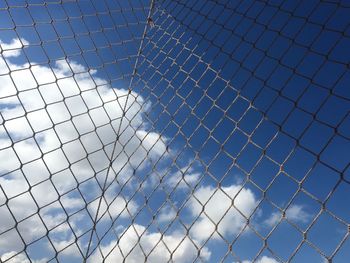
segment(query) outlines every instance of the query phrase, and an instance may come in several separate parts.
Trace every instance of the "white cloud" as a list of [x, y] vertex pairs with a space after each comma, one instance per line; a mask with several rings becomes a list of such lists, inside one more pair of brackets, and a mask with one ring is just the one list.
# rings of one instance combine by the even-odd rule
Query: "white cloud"
[[[56, 228], [53, 232], [58, 232], [62, 235], [69, 230], [67, 225], [56, 227], [66, 220], [66, 216], [62, 212], [51, 216], [51, 212], [57, 211], [60, 207], [59, 203], [54, 201], [59, 198], [50, 182], [46, 181], [33, 187], [30, 191], [31, 196], [28, 191], [28, 185], [22, 173], [16, 172], [4, 177], [0, 177], [0, 184], [5, 193], [10, 199], [7, 206], [0, 206], [1, 219], [0, 224], [0, 234], [4, 231], [11, 230], [5, 235], [0, 235], [0, 254], [10, 251], [17, 247], [17, 253], [23, 249], [23, 245], [19, 238], [17, 231], [14, 229], [15, 223], [21, 221], [17, 227], [18, 232], [27, 244], [32, 242], [37, 239], [46, 235], [46, 231], [45, 224], [49, 229]], [[72, 207], [81, 207], [85, 205], [82, 199], [65, 196], [62, 202], [67, 210]], [[45, 211], [41, 211], [41, 220], [37, 214], [38, 209], [36, 203], [41, 206], [46, 205], [51, 202], [55, 202], [46, 207]], [[74, 228], [75, 221], [71, 219], [71, 224]], [[35, 198], [36, 204], [33, 198]]]
[[[257, 263], [278, 263], [280, 262], [275, 259], [271, 257], [265, 256], [262, 257], [257, 260], [253, 262]], [[248, 260], [244, 260], [244, 261], [241, 262], [243, 263], [252, 263], [252, 261]]]
[[[116, 133], [120, 125], [122, 133], [118, 141], [115, 156], [119, 155], [114, 163], [115, 167], [121, 168], [126, 164], [137, 167], [146, 156], [155, 159], [166, 152], [165, 139], [155, 132], [149, 132], [138, 128], [143, 122], [143, 110], [142, 105], [147, 105], [143, 98], [132, 92], [122, 89], [113, 89], [107, 85], [96, 87], [96, 83], [103, 83], [107, 81], [95, 77], [93, 81], [89, 73], [82, 73], [71, 76], [73, 71], [87, 71], [81, 65], [63, 60], [56, 63], [55, 67], [35, 66], [29, 69], [19, 66], [20, 70], [12, 73], [17, 89], [21, 90], [34, 89], [26, 92], [19, 93], [20, 102], [14, 98], [10, 98], [0, 101], [0, 106], [2, 110], [2, 114], [7, 120], [4, 124], [11, 138], [30, 138], [33, 134], [30, 124], [39, 138], [39, 148], [45, 152], [59, 148], [59, 140], [64, 141], [79, 133], [86, 133], [79, 142], [78, 139], [64, 145], [63, 149], [68, 160], [63, 159], [54, 165], [59, 169], [68, 165], [67, 161], [73, 162], [80, 158], [84, 158], [86, 154], [83, 147], [89, 152], [101, 150], [104, 142], [113, 142], [116, 138]], [[40, 154], [33, 140], [22, 142], [25, 146], [15, 144], [19, 152], [26, 152], [19, 158], [22, 163], [31, 161]], [[45, 89], [43, 97], [51, 103], [57, 95], [61, 100], [47, 106], [47, 113], [44, 109], [45, 104], [38, 90], [42, 91], [44, 83], [53, 86]], [[7, 49], [21, 47], [18, 40], [14, 40], [5, 46]], [[1, 91], [9, 90], [9, 85], [0, 86]], [[0, 136], [2, 142], [8, 136], [3, 132]], [[128, 110], [122, 122], [124, 107]], [[25, 119], [23, 108], [29, 112]], [[51, 133], [47, 132], [38, 133], [46, 129], [50, 129]], [[101, 127], [95, 131], [96, 125]], [[51, 166], [52, 171], [58, 170]], [[76, 93], [69, 91], [76, 89]], [[57, 80], [57, 85], [52, 83]], [[59, 128], [64, 125], [64, 129]], [[12, 54], [16, 56], [20, 54]]]
[[[224, 236], [237, 234], [246, 224], [246, 218], [249, 218], [257, 205], [257, 201], [255, 196], [252, 191], [240, 185], [232, 185], [227, 187], [215, 188], [211, 186], [200, 187], [199, 189], [195, 191], [189, 202], [189, 208], [193, 216], [199, 216], [199, 217], [192, 227], [190, 232], [193, 237], [201, 241], [205, 241], [213, 234], [212, 238], [217, 239], [220, 237], [216, 232], [214, 233], [217, 224], [217, 232]], [[204, 207], [204, 212], [202, 213], [203, 205]]]
[[18, 254], [17, 256], [17, 253], [13, 251], [9, 251], [11, 252], [6, 253], [1, 256], [1, 260], [3, 261], [7, 260], [6, 263], [42, 263], [47, 262], [47, 259], [44, 258], [39, 260], [32, 260], [34, 259], [29, 260], [24, 254]]
[[[286, 211], [285, 216], [289, 221], [295, 222], [306, 223], [310, 219], [311, 215], [307, 213], [302, 205], [290, 205]], [[278, 222], [282, 220], [282, 213], [280, 212], [273, 212], [264, 222], [264, 224], [270, 227], [271, 227], [275, 226]]]
[[172, 188], [177, 187], [177, 189], [193, 189], [194, 186], [198, 183], [201, 176], [201, 173], [197, 172], [195, 172], [194, 168], [187, 165], [173, 174], [171, 176], [167, 181], [166, 183]]
[[262, 257], [262, 258], [257, 261], [257, 263], [278, 263], [278, 261], [273, 258], [265, 256]]
[[70, 257], [77, 257], [81, 254], [80, 253], [76, 244], [75, 243], [75, 239], [71, 238], [72, 239], [57, 241], [53, 241], [52, 243], [56, 250], [60, 252], [61, 257], [62, 255]]
[[[188, 206], [193, 217], [200, 215], [196, 222], [191, 229], [190, 234], [192, 240], [195, 244], [199, 245], [213, 233], [215, 226], [208, 218], [218, 225], [218, 231], [223, 235], [236, 234], [245, 226], [246, 222], [245, 217], [249, 217], [257, 205], [257, 201], [252, 191], [240, 185], [232, 185], [227, 187], [217, 188], [207, 186], [199, 188], [190, 199]], [[113, 241], [109, 244], [101, 247], [104, 258], [108, 255], [106, 262], [118, 262], [123, 261], [124, 257], [129, 254], [126, 262], [143, 262], [145, 258], [144, 252], [147, 256], [153, 248], [156, 247], [147, 259], [151, 262], [168, 262], [170, 258], [171, 253], [186, 235], [185, 233], [175, 232], [172, 234], [163, 235], [162, 242], [159, 242], [162, 236], [160, 233], [145, 231], [145, 226], [135, 224], [128, 227], [125, 233], [119, 235], [118, 240], [119, 247], [115, 245], [117, 241]], [[197, 248], [187, 236], [183, 243], [176, 251], [173, 256], [174, 262], [192, 262], [195, 258], [197, 254]], [[176, 211], [169, 206], [164, 206], [156, 220], [161, 223], [173, 220], [176, 216]], [[202, 257], [204, 261], [208, 261], [210, 257], [211, 253], [205, 246], [202, 250]], [[91, 258], [91, 262], [99, 262], [103, 259], [98, 251]], [[202, 207], [205, 202], [205, 214], [200, 214]], [[234, 199], [233, 204], [244, 216], [232, 207], [232, 200]], [[217, 239], [220, 235], [214, 234], [212, 238]], [[137, 240], [141, 236], [140, 241]], [[265, 263], [269, 261], [261, 261]], [[263, 258], [260, 260], [267, 260]]]
[[[118, 246], [116, 246], [116, 240], [107, 245], [101, 247], [103, 258], [99, 251], [92, 255], [89, 262], [102, 262], [104, 256], [108, 258], [103, 262], [123, 262], [132, 263], [145, 262], [145, 253], [147, 256], [147, 261], [158, 263], [169, 262], [171, 254], [174, 262], [181, 263], [193, 262], [197, 256], [198, 250], [190, 240], [188, 237], [178, 233], [161, 235], [160, 233], [147, 231], [144, 226], [135, 224], [130, 226], [118, 237]], [[203, 261], [209, 261], [211, 253], [205, 246], [201, 251], [200, 256]], [[127, 254], [126, 261], [122, 261]]]
[[[133, 201], [128, 201], [121, 197], [120, 196], [116, 197], [111, 196], [111, 194], [107, 194], [103, 199], [99, 198], [89, 204], [88, 209], [93, 217], [95, 217], [97, 212], [98, 205], [100, 205], [97, 219], [102, 218], [102, 220], [106, 220], [110, 214], [112, 216], [112, 220], [118, 217], [126, 218], [131, 217], [134, 215], [138, 208], [138, 205]], [[108, 215], [107, 210], [109, 213]]]
[[[14, 39], [9, 43], [5, 43], [0, 40], [0, 54], [2, 51], [2, 55], [7, 58], [12, 57], [16, 57], [20, 55], [20, 52], [24, 45], [28, 45], [29, 44], [26, 40], [22, 39]], [[1, 66], [1, 62], [0, 64]]]
[[[82, 66], [72, 61], [60, 60], [52, 66], [36, 65], [29, 68], [28, 64], [17, 64], [12, 62], [13, 58], [21, 56], [23, 45], [29, 45], [26, 40], [13, 39], [10, 43], [0, 42], [0, 51], [2, 55], [0, 59], [0, 73], [5, 75], [1, 76], [0, 95], [1, 122], [0, 135], [0, 158], [7, 162], [0, 162], [0, 175], [8, 173], [0, 178], [0, 183], [7, 197], [11, 199], [8, 207], [1, 206], [7, 212], [2, 215], [0, 226], [0, 233], [14, 227], [13, 222], [21, 220], [37, 213], [39, 207], [50, 204], [42, 214], [44, 223], [52, 228], [61, 223], [65, 218], [55, 212], [63, 207], [64, 210], [84, 208], [85, 203], [80, 196], [71, 196], [65, 193], [77, 187], [78, 183], [93, 177], [99, 172], [107, 169], [112, 151], [112, 146], [117, 138], [117, 131], [121, 133], [116, 144], [113, 167], [118, 175], [117, 180], [122, 183], [131, 177], [133, 168], [143, 169], [147, 163], [142, 161], [146, 158], [155, 161], [166, 152], [166, 138], [157, 133], [146, 130], [147, 124], [144, 120], [143, 114], [150, 106], [140, 95], [121, 88], [112, 88], [107, 81], [96, 76], [97, 72], [93, 70], [88, 71]], [[111, 185], [100, 209], [100, 215], [108, 209], [112, 217], [130, 217], [135, 213], [138, 207], [135, 201], [128, 201], [122, 196], [114, 197], [112, 193], [116, 193], [117, 184], [112, 184], [116, 177], [110, 171], [107, 183]], [[35, 215], [22, 223], [21, 233], [29, 240], [46, 235], [43, 224]], [[7, 235], [0, 235], [0, 254], [13, 253], [15, 246], [18, 252], [24, 248], [15, 230], [10, 230]], [[89, 212], [95, 216], [98, 199], [89, 205]], [[66, 227], [59, 227], [54, 231], [64, 233], [70, 229]], [[58, 240], [53, 242], [59, 245], [71, 239], [69, 234], [66, 240]], [[52, 183], [57, 187], [58, 194], [49, 179], [52, 174]], [[89, 193], [98, 193], [97, 189], [90, 189]], [[39, 184], [31, 188], [30, 193], [28, 184]], [[5, 197], [1, 196], [0, 205], [5, 201]], [[123, 108], [128, 109], [124, 117]], [[73, 228], [75, 222], [71, 219]], [[20, 166], [24, 174], [19, 171]], [[60, 198], [61, 204], [56, 201]]]
[[165, 205], [160, 211], [160, 212], [157, 217], [157, 221], [160, 223], [165, 223], [173, 221], [176, 218], [177, 212], [174, 207], [173, 207], [169, 205]]

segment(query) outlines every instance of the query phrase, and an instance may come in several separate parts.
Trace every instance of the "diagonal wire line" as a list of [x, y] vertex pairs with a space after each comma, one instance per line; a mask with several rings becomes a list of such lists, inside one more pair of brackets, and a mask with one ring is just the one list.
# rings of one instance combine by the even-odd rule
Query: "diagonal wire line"
[[[138, 58], [140, 55], [143, 43], [144, 38], [145, 38], [148, 26], [148, 21], [151, 16], [154, 5], [154, 0], [152, 0], [150, 4], [149, 13], [146, 20], [145, 25], [140, 44], [134, 67], [132, 76], [129, 85], [129, 91], [126, 97], [125, 103], [122, 112], [123, 115], [120, 121], [120, 123], [117, 130], [117, 136], [114, 143], [113, 148], [111, 155], [109, 164], [107, 170], [105, 179], [103, 184], [101, 196], [99, 200], [94, 221], [93, 222], [94, 225], [88, 242], [88, 247], [85, 256], [85, 261], [88, 258], [94, 232], [96, 231], [96, 227], [100, 208], [101, 207], [102, 199], [104, 196], [106, 189], [108, 177], [114, 160], [113, 156], [114, 156], [117, 144], [119, 140], [119, 136], [124, 118], [126, 115], [126, 109], [128, 104], [129, 96], [134, 75], [135, 75], [136, 67], [138, 62]], [[116, 174], [117, 178], [118, 174]]]

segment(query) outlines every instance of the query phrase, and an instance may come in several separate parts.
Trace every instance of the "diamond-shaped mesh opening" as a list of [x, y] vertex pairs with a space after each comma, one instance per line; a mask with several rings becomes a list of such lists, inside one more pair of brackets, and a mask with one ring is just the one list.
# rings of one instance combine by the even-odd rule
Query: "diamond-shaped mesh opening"
[[264, 263], [287, 262], [348, 262], [349, 246], [350, 142], [350, 51], [350, 5], [344, 1], [265, 1], [101, 0], [34, 1], [0, 0], [0, 262], [253, 262]]

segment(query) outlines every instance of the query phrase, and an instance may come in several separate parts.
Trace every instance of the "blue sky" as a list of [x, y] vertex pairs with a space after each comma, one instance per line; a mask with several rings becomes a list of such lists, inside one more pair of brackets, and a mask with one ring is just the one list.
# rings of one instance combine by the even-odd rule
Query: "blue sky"
[[[151, 15], [154, 25], [146, 25], [150, 3], [139, 0], [118, 1], [104, 0], [59, 3], [35, 1], [0, 1], [0, 156], [3, 161], [0, 165], [0, 212], [4, 218], [0, 226], [0, 259], [5, 262], [80, 262], [89, 254], [91, 262], [102, 262], [101, 252], [108, 262], [118, 262], [127, 257], [127, 262], [144, 261], [147, 254], [149, 262], [168, 262], [172, 252], [174, 262], [256, 262], [263, 263], [286, 262], [326, 262], [326, 257], [336, 262], [346, 262], [350, 252], [348, 202], [350, 193], [349, 162], [350, 137], [349, 50], [349, 4], [313, 1], [302, 2], [288, 1], [157, 1]], [[141, 42], [145, 25], [147, 29], [145, 39]], [[91, 230], [97, 218], [96, 229]], [[137, 61], [140, 44], [141, 53]]]

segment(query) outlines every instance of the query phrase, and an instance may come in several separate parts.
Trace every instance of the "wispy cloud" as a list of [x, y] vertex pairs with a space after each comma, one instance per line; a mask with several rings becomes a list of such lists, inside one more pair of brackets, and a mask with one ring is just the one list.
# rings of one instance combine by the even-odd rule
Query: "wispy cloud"
[[[305, 211], [305, 207], [301, 205], [293, 205], [289, 206], [285, 213], [285, 218], [294, 222], [307, 223], [308, 221], [311, 217], [311, 215]], [[264, 224], [271, 227], [275, 226], [278, 222], [282, 220], [282, 212], [273, 212], [264, 222]]]

